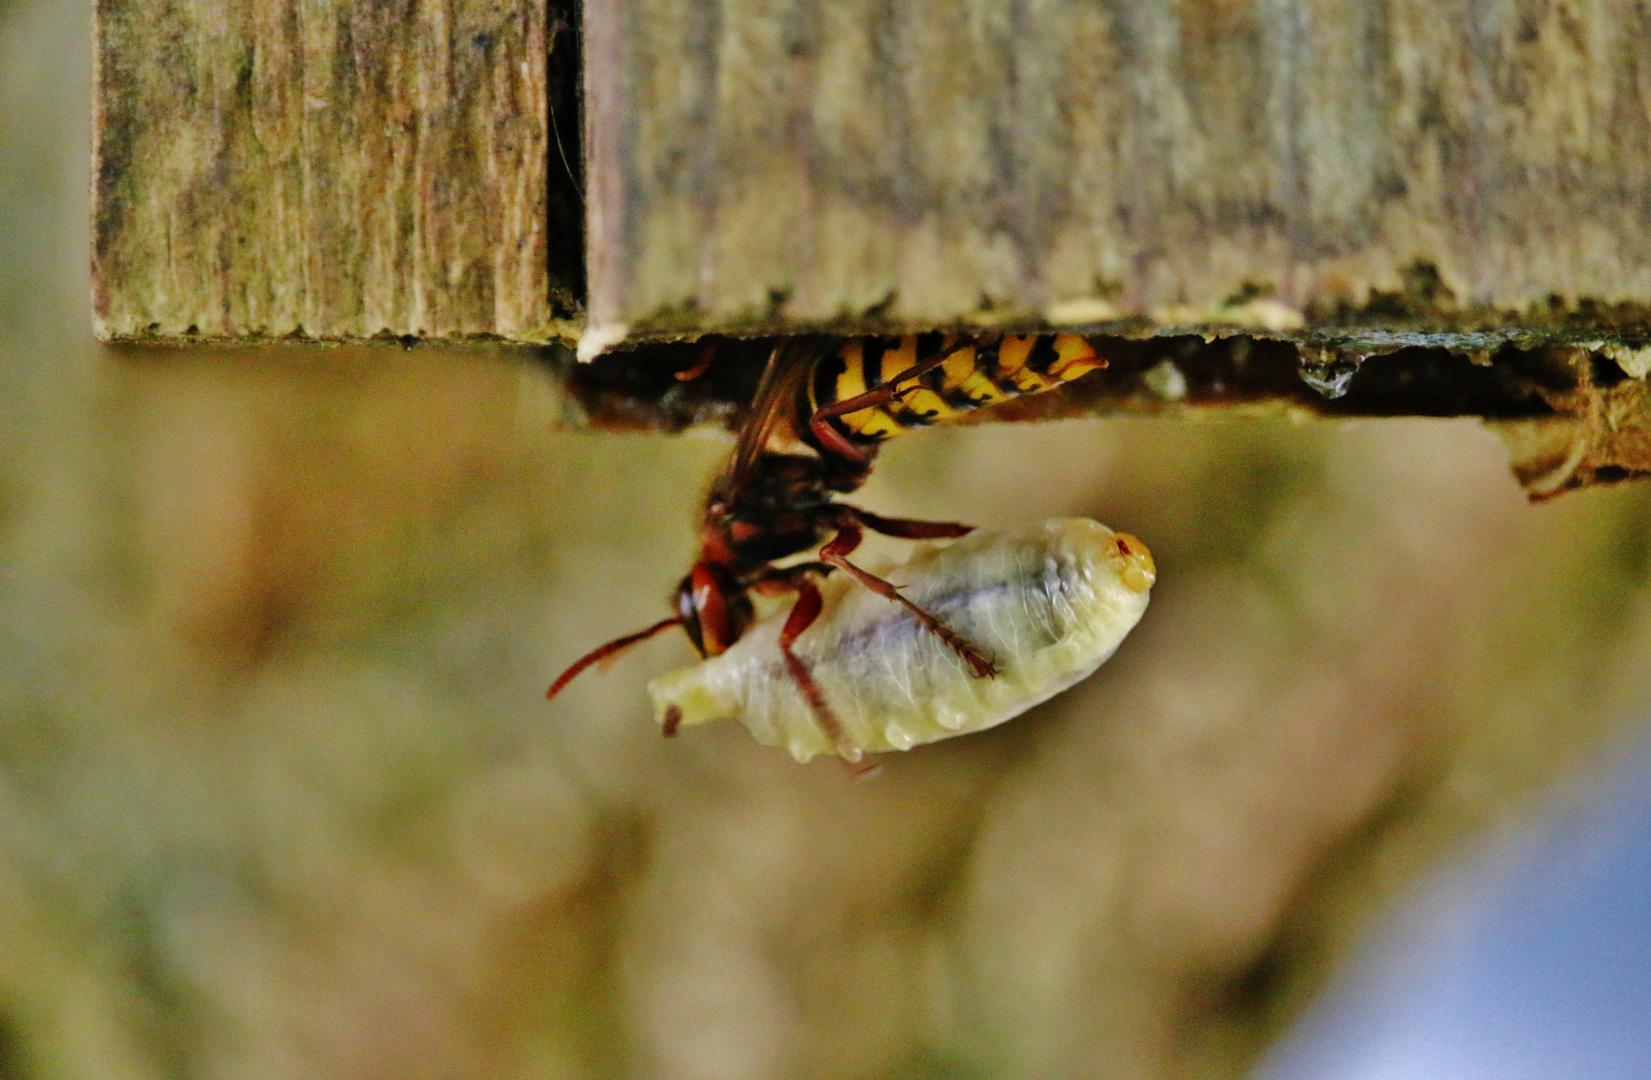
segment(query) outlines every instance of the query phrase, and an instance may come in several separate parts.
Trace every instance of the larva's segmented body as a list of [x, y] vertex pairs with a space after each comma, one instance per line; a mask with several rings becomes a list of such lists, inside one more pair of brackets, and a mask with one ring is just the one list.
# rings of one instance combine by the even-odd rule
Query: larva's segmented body
[[1151, 556], [1139, 541], [1086, 519], [1058, 519], [1004, 532], [976, 532], [945, 547], [924, 546], [907, 563], [886, 573], [907, 597], [994, 659], [995, 678], [978, 678], [955, 652], [908, 611], [836, 574], [823, 583], [824, 612], [793, 647], [831, 704], [841, 731], [825, 732], [777, 646], [784, 614], [755, 623], [724, 653], [657, 678], [649, 686], [659, 720], [669, 728], [737, 719], [763, 744], [784, 746], [799, 760], [844, 750], [844, 741], [859, 751], [899, 750], [1000, 724], [1081, 680], [1108, 658], [1144, 613], [1155, 574]]

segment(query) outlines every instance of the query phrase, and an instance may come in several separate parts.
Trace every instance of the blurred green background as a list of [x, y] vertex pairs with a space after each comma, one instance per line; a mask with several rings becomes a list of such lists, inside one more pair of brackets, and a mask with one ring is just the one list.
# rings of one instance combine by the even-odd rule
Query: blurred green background
[[998, 525], [1082, 513], [1142, 536], [1157, 557], [1161, 582], [1142, 627], [1092, 680], [1002, 729], [893, 757], [878, 780], [852, 785], [831, 761], [801, 767], [730, 725], [659, 740], [642, 690], [649, 675], [690, 657], [677, 636], [650, 642], [546, 704], [547, 681], [585, 648], [655, 620], [688, 561], [701, 492], [730, 445], [724, 436], [619, 436], [556, 428], [566, 406], [546, 367], [526, 353], [390, 349], [108, 350], [90, 339], [87, 294], [88, 7], [49, 0], [0, 2], [0, 1077], [538, 1077], [780, 1078], [1219, 1077], [1238, 1075], [1333, 971], [1373, 914], [1416, 877], [1526, 820], [1615, 753], [1647, 694], [1649, 487], [1616, 487], [1526, 506], [1494, 438], [1472, 422], [1081, 422], [929, 431], [889, 447], [862, 502], [880, 511]]

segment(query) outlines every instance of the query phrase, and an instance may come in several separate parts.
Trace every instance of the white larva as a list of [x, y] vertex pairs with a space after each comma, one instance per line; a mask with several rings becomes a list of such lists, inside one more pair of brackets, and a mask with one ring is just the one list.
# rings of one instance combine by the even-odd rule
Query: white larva
[[[824, 613], [796, 642], [795, 651], [807, 663], [850, 742], [867, 752], [895, 750], [992, 727], [1018, 715], [1088, 676], [1112, 654], [1145, 612], [1156, 571], [1149, 552], [1139, 541], [1087, 519], [1057, 519], [1002, 532], [977, 532], [943, 547], [925, 545], [886, 575], [909, 597], [994, 658], [997, 676], [976, 679], [957, 655], [902, 607], [835, 573], [823, 583]], [[838, 750], [818, 723], [785, 666], [777, 641], [786, 613], [782, 610], [752, 626], [726, 653], [660, 676], [648, 685], [660, 723], [674, 710], [680, 727], [736, 719], [761, 743], [786, 747], [799, 762]]]

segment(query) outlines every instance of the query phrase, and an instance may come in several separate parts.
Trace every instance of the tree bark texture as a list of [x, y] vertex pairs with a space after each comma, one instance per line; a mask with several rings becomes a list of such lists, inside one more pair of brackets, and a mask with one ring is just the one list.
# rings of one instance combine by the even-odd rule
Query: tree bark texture
[[95, 136], [94, 318], [103, 338], [503, 338], [541, 341], [555, 336], [578, 306], [578, 220], [551, 220], [546, 178], [554, 141], [549, 128], [547, 7], [515, 0], [202, 0], [98, 0]]
[[1235, 325], [1291, 337], [1326, 329], [1410, 326], [1647, 329], [1651, 300], [1651, 8], [1631, 0], [1113, 0], [591, 0], [585, 8], [591, 163], [591, 322], [602, 342], [646, 332], [1109, 323], [1136, 320], [1153, 328]]

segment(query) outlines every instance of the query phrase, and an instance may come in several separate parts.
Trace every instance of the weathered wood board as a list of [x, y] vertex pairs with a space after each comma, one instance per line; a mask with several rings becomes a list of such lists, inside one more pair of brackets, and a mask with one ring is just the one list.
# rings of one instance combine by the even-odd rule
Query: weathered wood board
[[585, 7], [590, 154], [590, 320], [599, 341], [665, 332], [1103, 323], [1135, 319], [1156, 327], [1236, 325], [1290, 336], [1317, 327], [1408, 324], [1648, 328], [1651, 309], [1651, 9], [1639, 0], [980, 0], [591, 0]]
[[97, 332], [103, 338], [354, 339], [374, 337], [552, 339], [579, 310], [582, 268], [577, 201], [553, 215], [547, 180], [553, 145], [547, 96], [555, 92], [552, 21], [543, 0], [202, 0], [98, 0], [95, 147], [94, 308]]
[[1635, 0], [1185, 0], [591, 0], [583, 9], [584, 46], [556, 29], [577, 19], [572, 0], [99, 1], [94, 254], [97, 332], [107, 339], [568, 339], [583, 332], [586, 356], [615, 341], [704, 334], [1064, 325], [1134, 335], [1228, 328], [1336, 348], [1428, 344], [1471, 349], [1480, 331], [1571, 348], [1604, 340], [1642, 353], [1651, 323], [1651, 13]]

